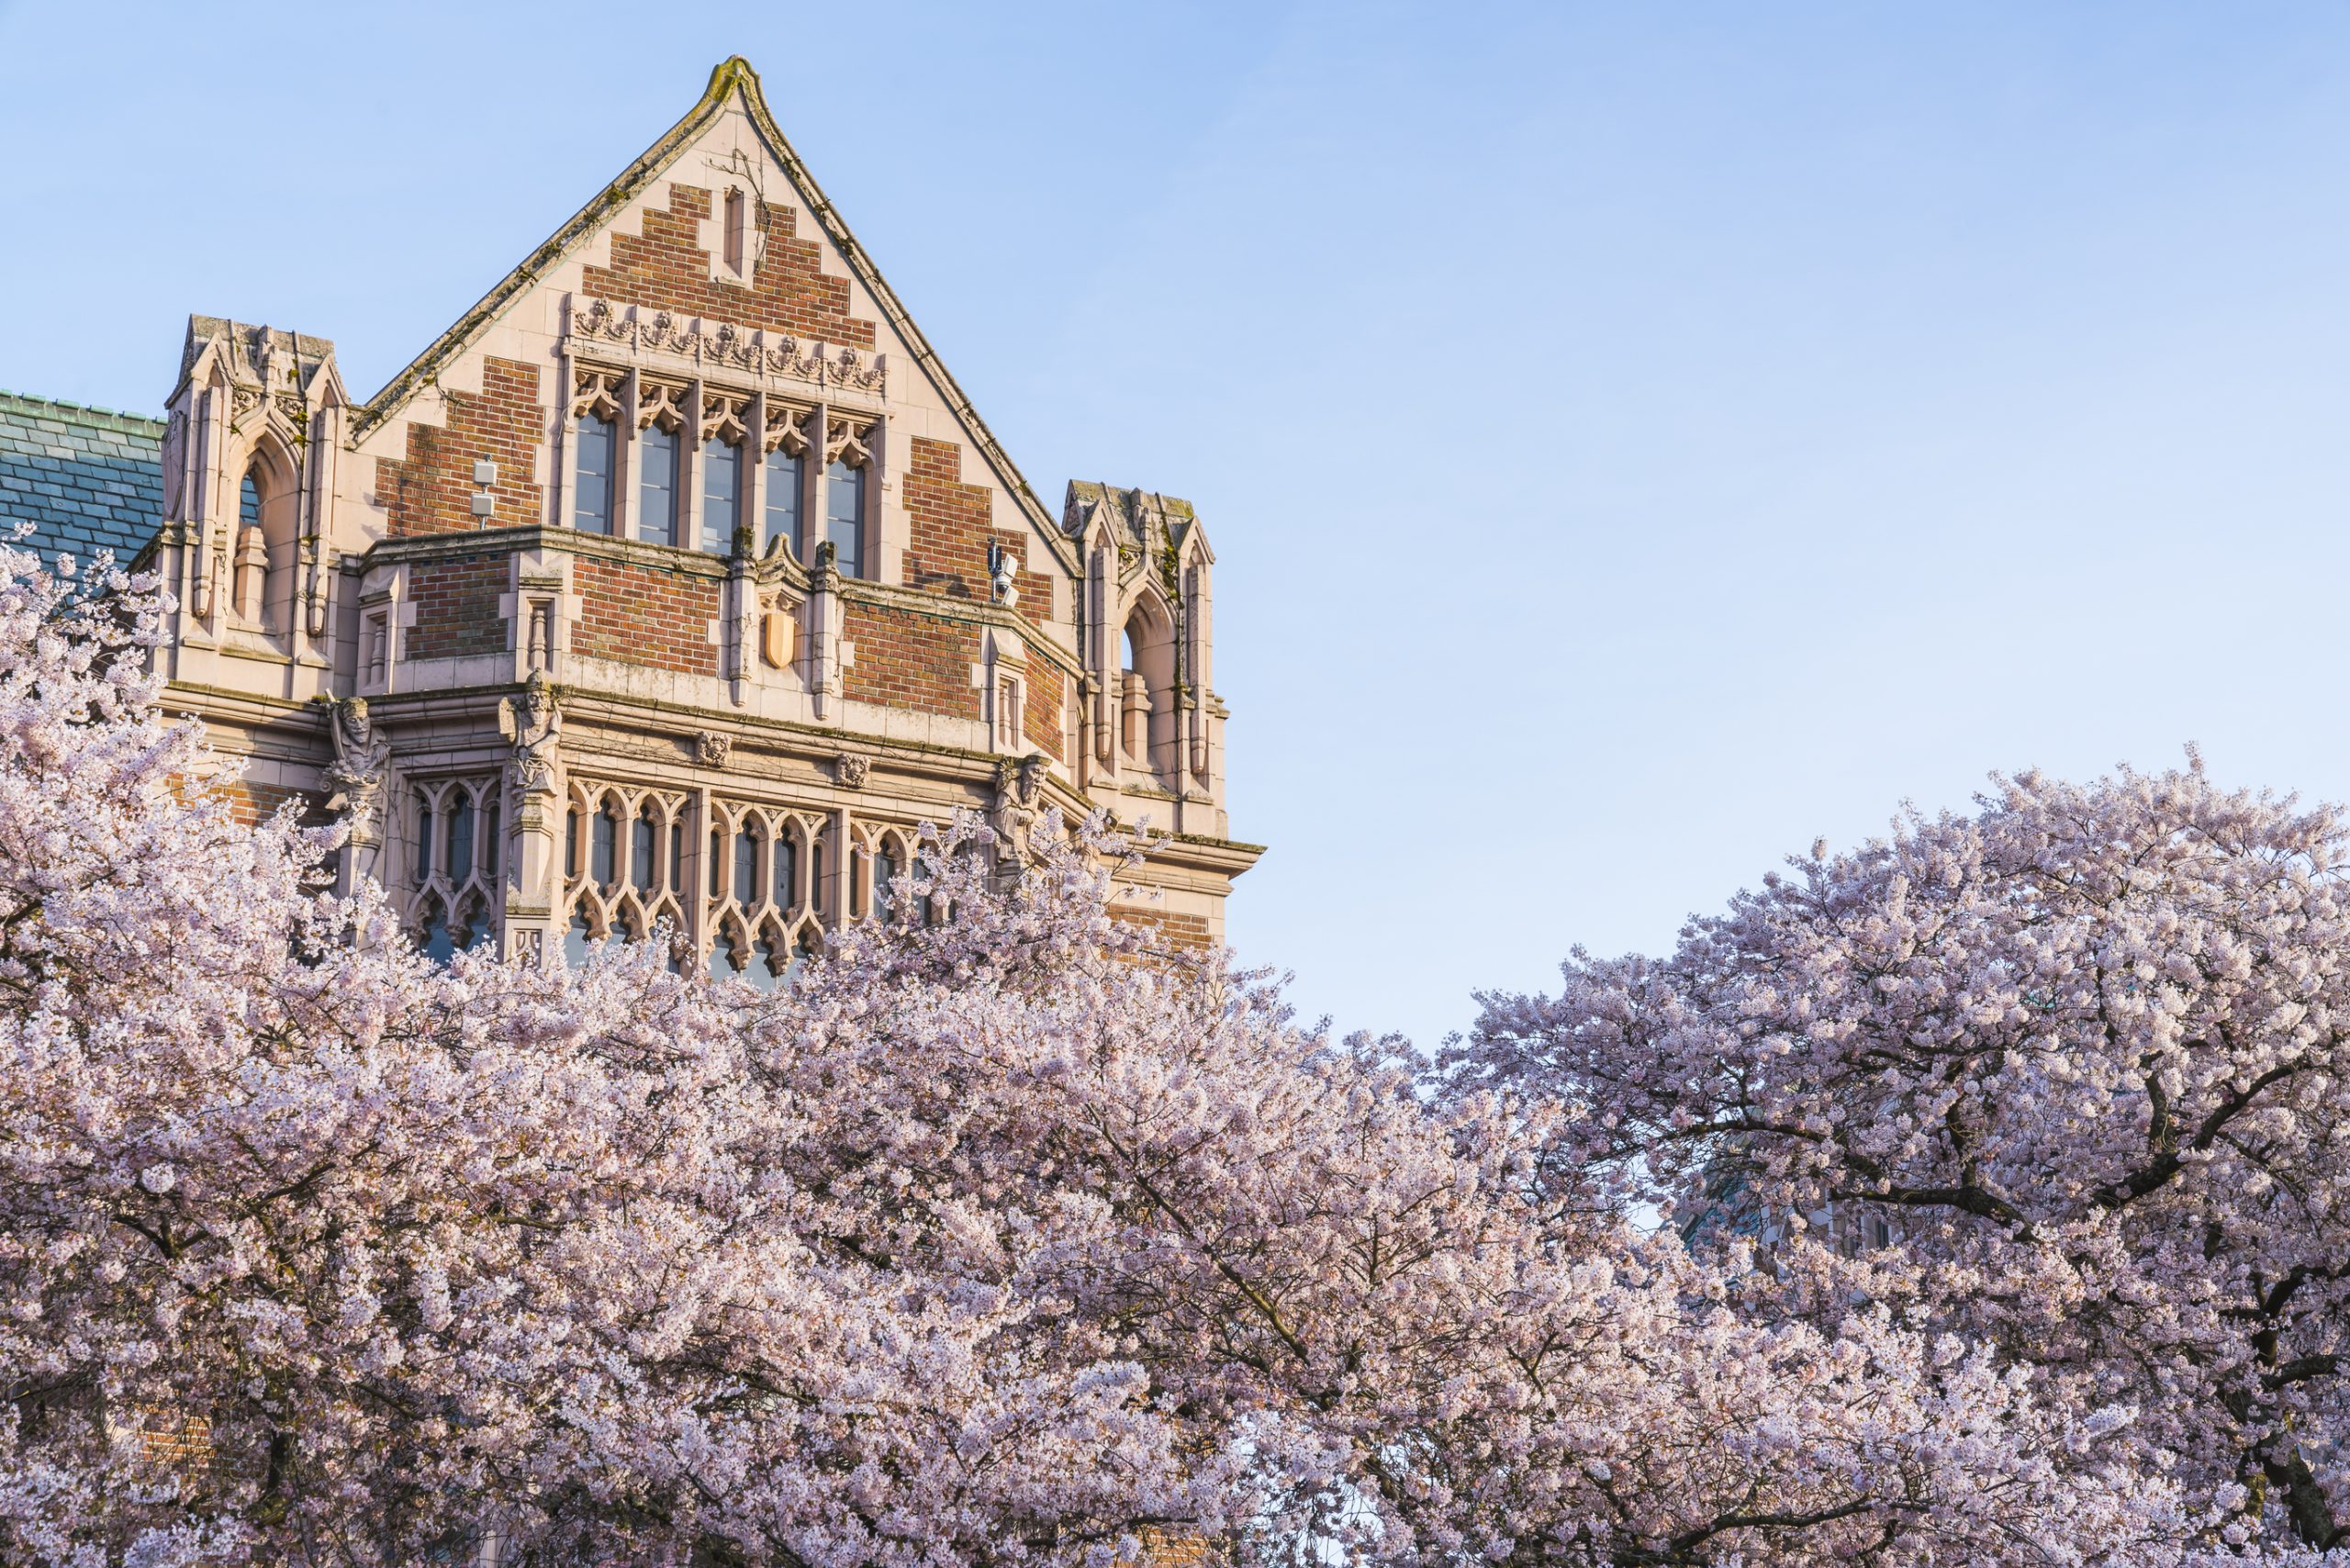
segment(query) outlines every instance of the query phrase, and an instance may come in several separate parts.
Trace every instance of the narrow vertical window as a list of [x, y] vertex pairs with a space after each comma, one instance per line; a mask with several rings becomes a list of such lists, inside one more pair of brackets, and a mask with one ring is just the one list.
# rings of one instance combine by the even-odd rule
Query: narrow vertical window
[[566, 812], [565, 862], [565, 874], [568, 877], [576, 878], [580, 873], [580, 846], [579, 836], [580, 816], [578, 809], [575, 805]]
[[591, 872], [593, 880], [600, 886], [610, 888], [616, 880], [615, 857], [617, 832], [617, 822], [611, 808], [608, 805], [597, 811], [591, 827]]
[[821, 910], [823, 902], [824, 846], [821, 838], [811, 842], [809, 846], [810, 871], [810, 884], [809, 903], [811, 908]]
[[582, 413], [576, 426], [576, 465], [575, 526], [581, 532], [610, 535], [612, 528], [612, 492], [614, 474], [615, 428], [611, 420], [591, 413]]
[[783, 552], [796, 560], [803, 560], [801, 518], [803, 471], [802, 459], [778, 447], [765, 457], [767, 488], [762, 551], [772, 551], [781, 540]]
[[446, 873], [453, 886], [462, 884], [471, 873], [474, 846], [474, 810], [470, 798], [460, 790], [456, 795], [447, 819], [446, 840]]
[[431, 875], [434, 830], [434, 815], [430, 797], [419, 790], [415, 796], [417, 822], [415, 868], [414, 879], [420, 887]]
[[746, 909], [755, 907], [757, 901], [758, 883], [756, 875], [757, 838], [748, 830], [737, 834], [734, 844], [734, 897]]
[[249, 470], [241, 478], [240, 491], [240, 522], [241, 526], [258, 528], [261, 524], [261, 501], [259, 488], [252, 473]]
[[487, 879], [495, 879], [500, 874], [501, 815], [501, 802], [494, 796], [485, 810], [485, 825], [479, 856], [482, 873]]
[[713, 827], [710, 835], [707, 880], [709, 897], [715, 899], [722, 896], [722, 862], [724, 835], [722, 829]]
[[721, 554], [732, 554], [739, 512], [742, 449], [738, 445], [714, 439], [705, 443], [702, 450], [702, 488], [703, 518], [701, 547], [705, 552]]
[[678, 464], [678, 433], [654, 425], [642, 431], [638, 442], [641, 476], [637, 535], [645, 542], [665, 544], [677, 544], [677, 474]]
[[633, 825], [632, 848], [632, 885], [642, 892], [655, 891], [655, 858], [658, 828], [650, 806], [642, 809]]
[[836, 564], [841, 574], [861, 578], [865, 483], [865, 470], [835, 460], [826, 472], [826, 538], [834, 547]]
[[683, 837], [683, 826], [681, 823], [672, 823], [669, 844], [668, 882], [672, 893], [682, 894]]
[[741, 189], [730, 189], [725, 195], [723, 209], [722, 254], [725, 266], [739, 278], [746, 273], [749, 258], [748, 226], [748, 205]]
[[779, 834], [774, 845], [773, 901], [777, 908], [787, 912], [795, 907], [797, 900], [797, 846], [789, 834]]

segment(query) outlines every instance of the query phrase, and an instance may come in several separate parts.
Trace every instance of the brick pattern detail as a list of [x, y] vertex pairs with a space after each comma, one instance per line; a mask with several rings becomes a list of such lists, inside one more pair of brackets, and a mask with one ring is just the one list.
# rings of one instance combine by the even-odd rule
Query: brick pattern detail
[[419, 563], [409, 570], [408, 586], [416, 617], [404, 640], [403, 655], [413, 660], [500, 653], [509, 647], [507, 621], [500, 613], [498, 601], [509, 587], [508, 556], [501, 554], [464, 555], [442, 561]]
[[981, 718], [981, 693], [971, 685], [971, 666], [980, 657], [978, 628], [946, 618], [889, 607], [850, 603], [845, 606], [844, 634], [855, 646], [855, 660], [845, 671], [845, 696], [852, 700], [914, 710], [947, 717]]
[[303, 808], [300, 816], [305, 825], [323, 825], [330, 820], [325, 804], [325, 796], [317, 792], [242, 779], [226, 780], [219, 785], [221, 796], [228, 801], [233, 819], [245, 826], [256, 826], [270, 818], [286, 801], [297, 801]]
[[759, 218], [766, 242], [747, 286], [711, 277], [711, 253], [699, 242], [699, 224], [712, 218], [713, 196], [710, 189], [673, 184], [666, 211], [645, 210], [640, 234], [611, 232], [610, 266], [585, 268], [582, 292], [613, 301], [870, 349], [876, 342], [876, 323], [849, 316], [850, 280], [822, 272], [822, 244], [796, 238], [797, 213], [791, 207], [761, 203]]
[[1204, 916], [1170, 911], [1157, 904], [1125, 897], [1112, 902], [1111, 913], [1113, 919], [1151, 931], [1161, 945], [1179, 950], [1198, 951], [1210, 946], [1209, 925]]
[[655, 666], [690, 676], [717, 674], [717, 650], [710, 640], [711, 623], [719, 614], [719, 585], [650, 566], [579, 556], [574, 566], [574, 586], [582, 601], [581, 616], [573, 632], [572, 651], [576, 655]]
[[[963, 599], [990, 598], [987, 552], [990, 540], [1004, 543], [1017, 561], [1024, 559], [1026, 539], [1022, 530], [999, 530], [991, 523], [991, 489], [961, 482], [962, 448], [956, 442], [913, 438], [901, 489], [911, 528], [903, 580], [909, 587]], [[1049, 618], [1052, 604], [1050, 582], [1019, 566], [1014, 570], [1021, 602], [1034, 620]]]
[[375, 490], [394, 537], [470, 531], [480, 524], [471, 512], [474, 460], [486, 457], [498, 463], [495, 524], [536, 522], [543, 516], [543, 488], [533, 481], [537, 457], [547, 432], [547, 414], [539, 398], [540, 373], [535, 366], [493, 357], [485, 360], [480, 394], [444, 390], [443, 422], [438, 426], [412, 420], [408, 424], [405, 459], [378, 458]]
[[1057, 760], [1065, 760], [1063, 754], [1067, 681], [1058, 668], [1034, 658], [1028, 666], [1027, 691], [1023, 714], [1023, 729], [1027, 739]]

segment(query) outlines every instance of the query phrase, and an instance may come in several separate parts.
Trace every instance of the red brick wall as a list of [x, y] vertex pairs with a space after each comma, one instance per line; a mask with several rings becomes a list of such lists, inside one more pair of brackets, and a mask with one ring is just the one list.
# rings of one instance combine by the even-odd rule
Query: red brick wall
[[574, 588], [582, 599], [581, 616], [573, 632], [572, 651], [576, 655], [652, 666], [685, 674], [715, 675], [717, 651], [710, 640], [710, 623], [718, 616], [719, 585], [641, 565], [579, 557], [574, 566]]
[[1023, 716], [1023, 727], [1027, 739], [1058, 760], [1063, 760], [1063, 737], [1066, 702], [1064, 677], [1057, 668], [1033, 657], [1029, 665], [1028, 688]]
[[[610, 266], [585, 268], [582, 292], [614, 301], [871, 349], [877, 340], [874, 322], [848, 316], [851, 291], [847, 278], [821, 271], [821, 244], [795, 238], [796, 212], [790, 207], [761, 204], [759, 219], [767, 240], [748, 286], [711, 277], [711, 254], [697, 242], [697, 224], [712, 215], [712, 191], [673, 183], [667, 210], [645, 210], [640, 235], [611, 232]], [[711, 239], [722, 243], [713, 226]]]
[[981, 693], [972, 686], [970, 670], [980, 655], [978, 628], [940, 617], [887, 607], [851, 603], [845, 606], [844, 634], [855, 646], [854, 661], [845, 672], [845, 696], [853, 700], [904, 708], [947, 716], [979, 719]]
[[[375, 489], [393, 536], [469, 531], [479, 525], [471, 511], [474, 460], [486, 457], [498, 464], [493, 525], [535, 522], [543, 517], [543, 487], [532, 481], [536, 457], [547, 431], [547, 415], [539, 399], [540, 371], [534, 366], [493, 357], [485, 360], [482, 392], [444, 391], [441, 425], [409, 421], [405, 459], [377, 459]], [[432, 400], [425, 397], [412, 406], [430, 411]]]
[[285, 802], [292, 800], [301, 807], [300, 819], [308, 824], [320, 824], [328, 820], [323, 796], [314, 792], [240, 778], [222, 782], [219, 789], [229, 805], [234, 820], [252, 827], [267, 820]]
[[408, 575], [409, 597], [417, 613], [404, 639], [404, 657], [422, 659], [498, 653], [509, 648], [507, 625], [498, 602], [509, 587], [508, 556], [501, 554], [466, 555], [413, 565]]
[[[987, 551], [990, 539], [1001, 543], [1012, 551], [1015, 563], [1024, 559], [1025, 532], [993, 528], [990, 488], [960, 482], [961, 447], [954, 442], [915, 438], [911, 441], [902, 492], [911, 529], [903, 580], [907, 586], [965, 599], [987, 599], [990, 594]], [[1014, 566], [1021, 604], [1033, 620], [1049, 619], [1052, 604], [1049, 580]]]
[[1158, 944], [1180, 950], [1202, 950], [1211, 944], [1207, 920], [1198, 915], [1169, 911], [1155, 903], [1140, 902], [1149, 896], [1146, 890], [1143, 894], [1118, 897], [1111, 905], [1111, 914], [1117, 920], [1151, 931]]

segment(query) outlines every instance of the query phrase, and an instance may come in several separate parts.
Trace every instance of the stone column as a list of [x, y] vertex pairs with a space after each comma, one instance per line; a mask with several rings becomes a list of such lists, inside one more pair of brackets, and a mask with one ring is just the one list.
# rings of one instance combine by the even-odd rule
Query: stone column
[[561, 891], [562, 771], [559, 708], [543, 671], [533, 671], [525, 684], [521, 698], [499, 700], [500, 727], [511, 745], [504, 782], [509, 821], [503, 886], [505, 942], [508, 956], [543, 963], [559, 948], [563, 920]]

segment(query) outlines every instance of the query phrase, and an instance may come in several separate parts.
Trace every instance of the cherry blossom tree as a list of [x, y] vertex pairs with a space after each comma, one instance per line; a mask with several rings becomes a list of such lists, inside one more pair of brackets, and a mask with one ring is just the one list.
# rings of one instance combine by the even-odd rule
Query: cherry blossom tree
[[[540, 969], [465, 953], [440, 969], [408, 949], [379, 897], [327, 892], [336, 830], [236, 821], [197, 728], [168, 720], [145, 659], [160, 626], [152, 587], [103, 570], [91, 596], [0, 549], [0, 1559], [50, 1564], [383, 1563], [453, 1560], [489, 1537], [518, 1563], [1117, 1568], [1184, 1537], [1248, 1563], [1674, 1563], [2243, 1561], [2242, 1500], [2182, 1486], [2148, 1455], [2180, 1449], [2199, 1486], [2210, 1467], [2135, 1386], [2020, 1358], [1995, 1311], [1929, 1323], [1924, 1283], [1796, 1311], [1778, 1273], [1628, 1226], [1584, 1099], [1464, 1081], [1432, 1101], [1396, 1046], [1297, 1029], [1274, 986], [1214, 955], [1158, 951], [1120, 914], [1123, 842], [1100, 823], [1038, 823], [1019, 876], [970, 821], [932, 834], [889, 923], [850, 925], [782, 993], [667, 973], [654, 942]], [[2316, 1414], [2311, 1377], [2262, 1397]], [[2319, 1352], [2293, 1338], [2272, 1366]]]
[[2226, 1540], [2339, 1545], [2350, 1513], [2350, 832], [2336, 811], [2215, 786], [2196, 759], [2186, 770], [2070, 785], [2029, 773], [2000, 781], [1974, 815], [1904, 816], [1888, 837], [1844, 856], [1815, 850], [1718, 915], [1692, 920], [1671, 958], [1604, 959], [1576, 951], [1558, 996], [1489, 996], [1475, 1033], [1450, 1053], [1449, 1093], [1517, 1092], [1561, 1107], [1560, 1132], [1543, 1156], [1550, 1180], [1579, 1186], [1612, 1171], [1620, 1197], [1657, 1203], [1695, 1237], [1781, 1237], [1755, 1320], [1830, 1322], [1865, 1301], [1895, 1325], [1959, 1336], [2069, 1407], [2133, 1412], [2109, 1439], [2178, 1483], [2189, 1506], [2229, 1515]]

